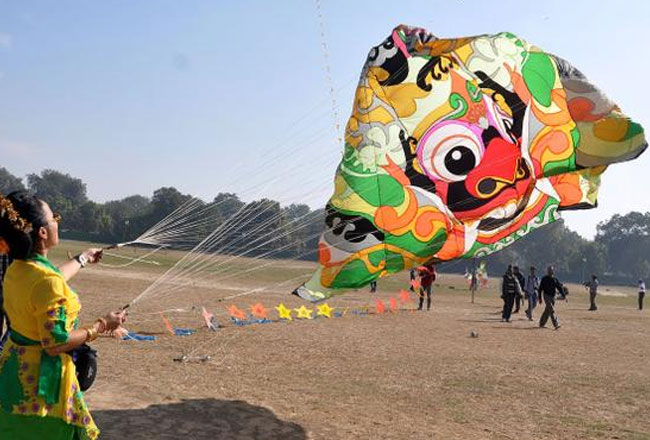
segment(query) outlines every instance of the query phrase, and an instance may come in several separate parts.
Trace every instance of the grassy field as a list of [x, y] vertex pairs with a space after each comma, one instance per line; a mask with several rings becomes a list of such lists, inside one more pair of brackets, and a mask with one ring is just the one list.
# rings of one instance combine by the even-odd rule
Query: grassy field
[[[235, 327], [226, 321], [225, 307], [234, 304], [243, 309], [258, 301], [271, 309], [280, 302], [292, 308], [305, 303], [288, 294], [299, 282], [281, 284], [287, 280], [309, 274], [314, 265], [308, 262], [282, 261], [238, 275], [238, 271], [256, 268], [259, 262], [242, 258], [222, 265], [220, 270], [166, 295], [153, 292], [132, 307], [127, 328], [156, 335], [156, 342], [139, 342], [102, 339], [95, 344], [100, 352], [98, 381], [86, 395], [104, 439], [246, 439], [250, 438], [315, 439], [380, 438], [451, 439], [650, 439], [650, 345], [648, 339], [650, 312], [637, 311], [635, 289], [602, 286], [598, 312], [588, 312], [587, 293], [579, 286], [572, 286], [569, 301], [558, 303], [561, 330], [541, 329], [518, 313], [511, 324], [501, 323], [498, 280], [491, 280], [488, 289], [480, 291], [471, 305], [464, 278], [442, 274], [435, 286], [432, 312], [415, 312], [412, 302], [397, 313], [358, 315], [351, 310], [393, 296], [408, 283], [405, 275], [381, 280], [376, 296], [364, 291], [350, 292], [328, 303], [349, 313], [342, 317]], [[129, 303], [183, 255], [168, 251], [152, 255], [145, 261], [124, 267], [93, 267], [85, 270], [72, 282], [83, 302], [82, 320], [89, 321], [104, 311]], [[195, 335], [185, 337], [168, 335], [158, 313], [161, 309], [174, 326], [200, 328], [200, 306], [214, 312], [227, 327], [213, 333], [201, 327]], [[84, 243], [64, 242], [51, 257], [57, 262], [88, 245]], [[182, 354], [194, 359], [210, 355], [209, 362], [174, 362]], [[129, 261], [107, 256], [105, 264], [120, 265]], [[225, 301], [220, 299], [255, 289], [266, 289]], [[123, 255], [143, 256], [144, 250], [125, 249]]]

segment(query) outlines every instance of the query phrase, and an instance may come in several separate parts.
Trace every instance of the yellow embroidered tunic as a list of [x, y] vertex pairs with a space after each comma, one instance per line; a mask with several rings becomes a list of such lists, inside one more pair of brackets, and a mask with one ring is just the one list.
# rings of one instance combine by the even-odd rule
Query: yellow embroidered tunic
[[15, 260], [7, 270], [4, 281], [4, 307], [11, 325], [11, 336], [0, 357], [0, 438], [15, 439], [96, 439], [99, 434], [86, 405], [76, 377], [76, 371], [71, 356], [67, 354], [48, 356], [44, 349], [68, 342], [70, 331], [78, 326], [77, 317], [81, 307], [77, 294], [69, 287], [62, 274], [45, 258], [37, 255], [33, 260]]

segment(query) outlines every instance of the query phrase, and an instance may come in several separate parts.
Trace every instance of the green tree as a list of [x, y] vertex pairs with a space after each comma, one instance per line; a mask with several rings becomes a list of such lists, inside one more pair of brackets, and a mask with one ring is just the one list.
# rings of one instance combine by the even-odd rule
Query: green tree
[[217, 211], [219, 216], [223, 221], [227, 221], [237, 214], [242, 208], [245, 204], [245, 203], [241, 201], [237, 195], [233, 193], [220, 193], [214, 198], [213, 203]]
[[152, 211], [153, 218], [158, 221], [170, 214], [186, 202], [192, 198], [190, 195], [185, 195], [180, 192], [174, 187], [164, 187], [154, 191], [151, 201]]
[[288, 242], [293, 244], [286, 250], [284, 255], [288, 257], [301, 257], [307, 250], [308, 241], [311, 231], [311, 223], [318, 222], [319, 229], [322, 228], [322, 219], [311, 211], [308, 205], [302, 204], [292, 204], [283, 209], [285, 217], [285, 223], [283, 227], [283, 233], [287, 235]]
[[22, 179], [19, 178], [10, 173], [6, 168], [0, 166], [0, 194], [5, 195], [17, 190], [24, 190], [25, 188], [22, 182]]
[[112, 242], [124, 242], [132, 240], [139, 236], [150, 226], [148, 223], [151, 217], [151, 202], [148, 198], [138, 195], [133, 195], [120, 200], [111, 201], [104, 203], [104, 210], [109, 220], [104, 225], [104, 235]]
[[650, 277], [650, 213], [631, 212], [625, 215], [615, 215], [607, 221], [600, 223], [597, 228], [596, 242], [601, 244], [607, 251], [607, 264], [610, 271], [621, 280], [635, 280], [640, 277], [645, 278]]
[[80, 207], [86, 204], [88, 200], [86, 193], [86, 186], [81, 180], [55, 170], [47, 169], [38, 174], [31, 174], [27, 175], [28, 189], [39, 198], [46, 201], [50, 206], [53, 211], [60, 213], [63, 217], [63, 229], [70, 229], [80, 231], [86, 230], [85, 219], [79, 211]]

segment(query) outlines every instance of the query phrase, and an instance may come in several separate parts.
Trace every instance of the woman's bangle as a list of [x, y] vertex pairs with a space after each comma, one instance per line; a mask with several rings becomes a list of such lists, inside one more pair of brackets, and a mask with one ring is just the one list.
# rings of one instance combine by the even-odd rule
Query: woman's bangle
[[103, 333], [107, 331], [108, 329], [107, 321], [104, 318], [100, 317], [95, 321], [101, 325], [101, 327], [98, 331], [99, 333]]
[[98, 335], [98, 331], [93, 327], [95, 326], [90, 326], [86, 327], [83, 327], [87, 334], [87, 337], [85, 342], [91, 342], [97, 339]]

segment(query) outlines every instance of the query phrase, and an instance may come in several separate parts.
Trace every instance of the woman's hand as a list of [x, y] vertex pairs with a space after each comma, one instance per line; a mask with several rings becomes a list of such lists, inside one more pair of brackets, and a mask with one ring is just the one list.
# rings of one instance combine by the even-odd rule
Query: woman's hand
[[104, 316], [105, 323], [104, 328], [101, 332], [104, 333], [108, 333], [113, 331], [120, 327], [126, 320], [126, 311], [122, 310], [111, 312]]
[[116, 338], [117, 339], [123, 339], [129, 333], [128, 330], [123, 327], [118, 327], [118, 328], [110, 333], [112, 337]]
[[103, 249], [99, 248], [90, 248], [78, 255], [78, 257], [73, 258], [59, 266], [59, 269], [63, 275], [66, 281], [68, 281], [78, 273], [81, 267], [85, 266], [87, 264], [91, 264], [98, 263], [101, 259], [103, 255]]
[[86, 250], [81, 254], [86, 258], [86, 259], [88, 263], [93, 264], [98, 263], [101, 259], [103, 255], [103, 249], [101, 248], [90, 248]]

